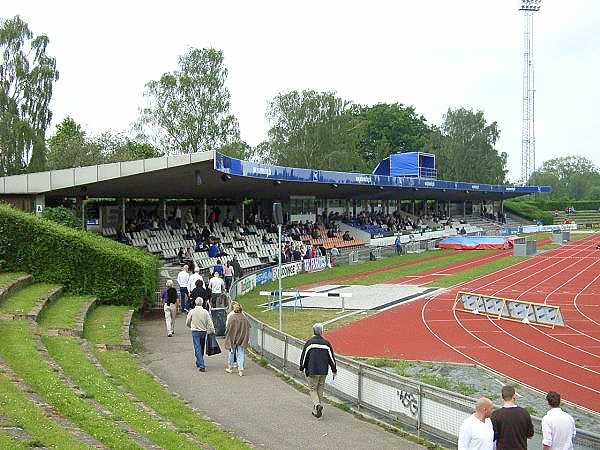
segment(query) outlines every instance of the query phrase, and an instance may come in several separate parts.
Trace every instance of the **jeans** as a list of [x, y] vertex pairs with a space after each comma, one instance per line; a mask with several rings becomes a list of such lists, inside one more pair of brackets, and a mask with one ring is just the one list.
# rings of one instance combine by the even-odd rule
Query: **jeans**
[[237, 363], [239, 372], [240, 370], [241, 372], [244, 368], [245, 348], [241, 346], [234, 346], [228, 351], [228, 356], [227, 363], [229, 368], [231, 368], [233, 364], [235, 356]]
[[205, 368], [204, 358], [203, 357], [205, 349], [206, 339], [206, 335], [207, 335], [206, 331], [196, 331], [192, 330], [192, 335], [196, 360], [196, 368]]
[[187, 287], [180, 287], [181, 305], [182, 310], [189, 310], [190, 307], [189, 302], [189, 295]]

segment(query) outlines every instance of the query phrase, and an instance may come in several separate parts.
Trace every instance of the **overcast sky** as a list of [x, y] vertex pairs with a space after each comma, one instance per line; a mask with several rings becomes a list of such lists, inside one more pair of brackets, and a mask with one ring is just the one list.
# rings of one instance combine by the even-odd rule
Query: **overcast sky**
[[[69, 114], [93, 135], [107, 129], [126, 130], [137, 117], [145, 82], [175, 69], [177, 57], [189, 47], [216, 47], [224, 51], [233, 111], [239, 119], [242, 139], [254, 146], [266, 138], [267, 126], [265, 115], [268, 100], [281, 91], [295, 89], [335, 90], [340, 96], [358, 103], [399, 102], [412, 105], [432, 123], [439, 123], [448, 107], [467, 107], [484, 110], [487, 121], [497, 120], [502, 135], [497, 149], [509, 153], [510, 179], [516, 179], [520, 173], [523, 21], [518, 10], [520, 0], [338, 1], [179, 1], [159, 2], [123, 1], [83, 2], [14, 0], [1, 2], [0, 18], [21, 14], [35, 33], [46, 33], [51, 41], [47, 52], [56, 58], [60, 74], [51, 103], [56, 123]], [[600, 130], [600, 0], [545, 0], [535, 22], [536, 128], [538, 166], [543, 160], [566, 155], [583, 155], [600, 165], [598, 134]]]

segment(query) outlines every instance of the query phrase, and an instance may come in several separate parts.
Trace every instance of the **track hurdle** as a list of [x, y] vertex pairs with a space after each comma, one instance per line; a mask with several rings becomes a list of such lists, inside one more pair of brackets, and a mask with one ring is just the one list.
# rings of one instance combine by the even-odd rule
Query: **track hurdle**
[[497, 297], [470, 292], [464, 292], [462, 291], [457, 293], [453, 310], [467, 312], [474, 314], [483, 314], [498, 319], [512, 320], [518, 322], [552, 328], [565, 325], [559, 306]]

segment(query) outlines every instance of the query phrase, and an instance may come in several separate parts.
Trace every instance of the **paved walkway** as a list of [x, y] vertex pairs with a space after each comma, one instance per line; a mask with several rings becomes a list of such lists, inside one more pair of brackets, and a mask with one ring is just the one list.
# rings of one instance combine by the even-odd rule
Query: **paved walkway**
[[210, 418], [249, 442], [256, 448], [277, 449], [420, 449], [424, 448], [406, 441], [376, 426], [360, 420], [349, 414], [329, 405], [325, 405], [323, 417], [317, 420], [311, 415], [312, 405], [308, 396], [298, 391], [275, 376], [272, 371], [261, 367], [248, 358], [243, 377], [225, 372], [225, 354], [207, 357], [207, 372], [201, 373], [195, 368], [191, 332], [185, 326], [183, 315], [179, 315], [176, 321], [175, 336], [167, 339], [163, 320], [150, 320], [139, 323], [138, 329], [144, 348], [140, 356], [143, 362], [174, 391], [181, 395]]

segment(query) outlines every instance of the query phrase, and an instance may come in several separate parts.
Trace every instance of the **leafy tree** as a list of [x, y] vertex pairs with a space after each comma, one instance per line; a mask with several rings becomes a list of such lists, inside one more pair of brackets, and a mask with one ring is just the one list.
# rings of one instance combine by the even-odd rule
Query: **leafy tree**
[[238, 122], [230, 112], [230, 94], [225, 84], [228, 72], [224, 64], [224, 57], [222, 51], [214, 49], [191, 49], [180, 57], [178, 71], [163, 74], [159, 80], [147, 82], [145, 96], [148, 102], [147, 106], [142, 108], [138, 128], [151, 138], [159, 148], [169, 151], [189, 153], [216, 149], [239, 138]]
[[545, 161], [540, 169], [533, 173], [528, 183], [535, 185], [547, 185], [551, 186], [553, 190], [551, 197], [577, 200], [586, 199], [584, 198], [593, 199], [594, 192], [599, 192], [595, 188], [600, 185], [600, 172], [591, 160], [580, 156], [566, 156]]
[[356, 144], [352, 131], [357, 125], [357, 119], [349, 112], [350, 102], [337, 97], [334, 92], [319, 92], [312, 90], [279, 93], [271, 102], [268, 108], [267, 116], [270, 123], [268, 157], [276, 164], [298, 167], [339, 170], [364, 170], [364, 162], [357, 153]]
[[0, 176], [22, 173], [30, 162], [32, 170], [41, 170], [45, 162], [44, 154], [45, 150], [44, 140], [46, 129], [52, 118], [49, 106], [52, 95], [54, 81], [58, 79], [55, 59], [45, 53], [50, 39], [44, 34], [35, 36], [28, 26], [18, 15], [12, 18], [0, 21], [0, 51], [2, 55], [0, 62]]
[[497, 184], [505, 183], [507, 171], [507, 156], [505, 152], [499, 153], [495, 146], [500, 133], [496, 122], [487, 123], [483, 111], [474, 111], [470, 109], [460, 108], [458, 109], [449, 109], [440, 128], [434, 129], [426, 149], [436, 155], [437, 176], [442, 179]]
[[106, 162], [114, 162], [153, 158], [163, 156], [163, 152], [148, 143], [136, 140], [133, 140], [123, 133], [115, 133], [108, 131], [103, 133], [93, 141], [96, 147], [100, 149], [102, 154], [102, 159]]
[[244, 141], [238, 140], [227, 144], [221, 147], [219, 151], [224, 154], [231, 157], [244, 160], [250, 159], [252, 155], [252, 147]]
[[371, 106], [361, 106], [353, 108], [353, 113], [359, 121], [359, 126], [353, 131], [358, 142], [358, 151], [360, 156], [365, 162], [368, 167], [373, 168], [383, 159], [395, 152], [421, 150], [428, 142], [431, 130], [424, 116], [417, 114], [414, 107], [404, 105], [399, 103], [387, 104], [382, 103]]
[[53, 170], [98, 164], [105, 162], [101, 147], [94, 143], [87, 140], [85, 133], [80, 125], [75, 122], [72, 118], [66, 117], [62, 122], [57, 125], [55, 133], [48, 140], [47, 169]]

